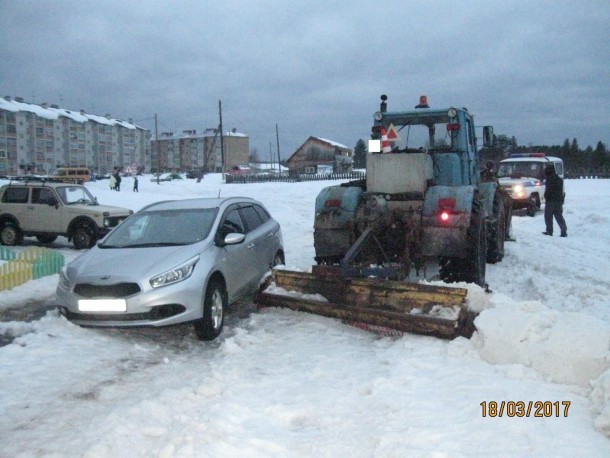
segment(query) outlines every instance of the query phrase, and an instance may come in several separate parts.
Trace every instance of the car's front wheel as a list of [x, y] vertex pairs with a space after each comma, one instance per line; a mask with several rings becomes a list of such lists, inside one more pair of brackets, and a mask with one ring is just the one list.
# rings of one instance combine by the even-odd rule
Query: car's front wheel
[[19, 245], [23, 240], [23, 234], [17, 225], [10, 221], [6, 221], [0, 225], [0, 242], [2, 245], [11, 246]]
[[194, 329], [196, 334], [199, 339], [208, 341], [213, 340], [221, 334], [224, 322], [224, 312], [227, 306], [227, 296], [226, 289], [221, 280], [213, 279], [209, 284], [206, 290], [203, 307], [203, 317], [194, 322]]
[[80, 250], [90, 248], [94, 245], [96, 240], [93, 230], [89, 226], [85, 224], [80, 224], [76, 229], [73, 235], [73, 243], [76, 249]]
[[282, 252], [280, 251], [278, 251], [275, 256], [273, 260], [273, 264], [272, 267], [275, 267], [279, 265], [284, 265], [285, 263], [284, 257]]

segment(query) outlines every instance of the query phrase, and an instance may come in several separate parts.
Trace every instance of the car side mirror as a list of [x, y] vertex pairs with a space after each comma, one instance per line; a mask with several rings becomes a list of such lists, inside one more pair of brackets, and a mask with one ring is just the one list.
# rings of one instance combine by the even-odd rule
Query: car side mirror
[[241, 243], [245, 240], [245, 234], [237, 233], [230, 233], [225, 236], [224, 240], [224, 244], [227, 245], [233, 245]]

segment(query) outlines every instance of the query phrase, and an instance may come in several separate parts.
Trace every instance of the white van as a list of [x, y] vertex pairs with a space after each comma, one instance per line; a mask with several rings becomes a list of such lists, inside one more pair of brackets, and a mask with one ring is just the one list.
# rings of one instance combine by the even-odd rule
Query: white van
[[545, 182], [545, 177], [544, 170], [548, 164], [553, 164], [557, 175], [564, 179], [564, 170], [563, 161], [559, 158], [551, 156], [547, 156], [543, 153], [515, 153], [499, 163], [497, 174], [500, 184], [511, 196], [513, 200], [513, 208], [516, 209], [526, 208], [528, 216], [534, 216], [536, 212], [544, 202]]

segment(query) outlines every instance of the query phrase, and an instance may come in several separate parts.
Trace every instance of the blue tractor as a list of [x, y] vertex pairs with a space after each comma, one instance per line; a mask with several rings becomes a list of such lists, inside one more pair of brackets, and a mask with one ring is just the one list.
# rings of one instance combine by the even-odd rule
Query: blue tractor
[[[465, 108], [430, 109], [424, 96], [414, 110], [391, 112], [387, 111], [387, 96], [382, 96], [381, 109], [375, 113], [365, 179], [323, 189], [316, 198], [314, 228], [315, 264], [311, 273], [274, 269], [271, 281], [277, 288], [264, 287], [256, 297], [258, 306], [277, 306], [337, 318], [373, 331], [410, 332], [444, 338], [473, 335], [475, 312], [467, 309], [467, 288], [420, 283], [417, 279], [441, 279], [446, 282], [471, 282], [485, 287], [486, 262], [495, 263], [502, 260], [511, 217], [511, 200], [488, 170], [481, 175], [473, 115]], [[493, 134], [492, 127], [483, 127], [483, 144], [491, 145]], [[282, 291], [298, 292], [304, 295], [286, 295]]]
[[[495, 263], [502, 260], [511, 216], [508, 197], [495, 179], [482, 179], [473, 116], [466, 108], [431, 109], [423, 95], [415, 109], [406, 111], [387, 111], [387, 96], [382, 95], [380, 110], [375, 113], [367, 163], [367, 179], [322, 189], [316, 200], [314, 243], [317, 264], [340, 267], [345, 277], [374, 276], [399, 280], [423, 274], [431, 278], [430, 261], [434, 261], [443, 282], [470, 282], [485, 286], [486, 262]], [[483, 144], [490, 147], [494, 130], [487, 125], [483, 130]]]

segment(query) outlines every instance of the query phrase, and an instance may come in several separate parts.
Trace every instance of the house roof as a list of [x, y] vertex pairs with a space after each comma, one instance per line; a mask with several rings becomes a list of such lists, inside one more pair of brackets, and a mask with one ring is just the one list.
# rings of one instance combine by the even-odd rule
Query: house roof
[[18, 112], [23, 111], [33, 113], [39, 117], [51, 120], [56, 120], [60, 117], [66, 117], [78, 122], [85, 123], [83, 122], [92, 121], [100, 124], [111, 125], [119, 125], [128, 129], [143, 129], [135, 124], [112, 118], [109, 115], [105, 116], [100, 116], [86, 113], [81, 110], [77, 111], [60, 108], [56, 106], [40, 105], [25, 102], [15, 99], [11, 99], [7, 98], [0, 98], [0, 109], [12, 112]]
[[337, 148], [353, 151], [352, 149], [340, 143], [330, 140], [319, 137], [311, 136], [301, 145], [295, 151], [287, 160], [287, 163], [305, 146], [313, 140], [314, 141], [324, 143], [332, 147]]

